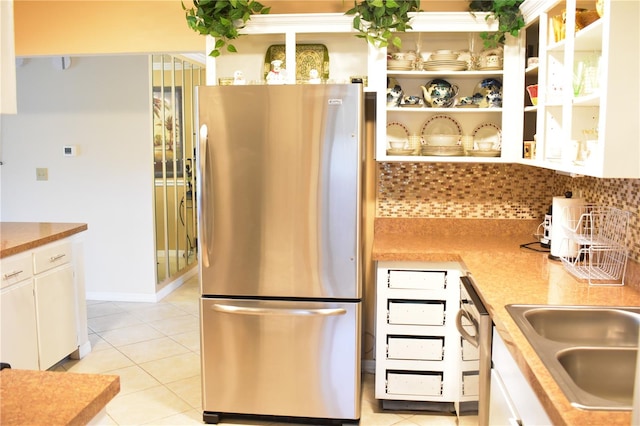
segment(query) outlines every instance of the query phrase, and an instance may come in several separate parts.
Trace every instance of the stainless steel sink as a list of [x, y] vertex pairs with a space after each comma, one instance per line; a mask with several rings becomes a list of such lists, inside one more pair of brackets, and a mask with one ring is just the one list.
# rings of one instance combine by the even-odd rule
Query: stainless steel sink
[[551, 306], [547, 305], [507, 305], [506, 309], [511, 315], [569, 400], [574, 406], [585, 409], [610, 410], [631, 410], [638, 346], [638, 335], [640, 331], [640, 307]]
[[562, 351], [557, 354], [557, 359], [577, 386], [584, 391], [603, 399], [614, 401], [624, 405], [631, 406], [635, 379], [635, 375], [629, 372], [635, 370], [637, 350], [630, 348], [589, 348], [579, 347]]
[[563, 308], [546, 307], [542, 308], [527, 309], [523, 316], [539, 336], [551, 340], [578, 345], [632, 346], [630, 347], [638, 347], [638, 314], [626, 310], [603, 308]]

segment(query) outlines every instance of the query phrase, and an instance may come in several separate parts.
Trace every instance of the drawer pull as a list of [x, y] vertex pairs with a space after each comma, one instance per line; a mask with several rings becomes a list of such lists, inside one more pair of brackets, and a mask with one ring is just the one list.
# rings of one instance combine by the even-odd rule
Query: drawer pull
[[49, 261], [52, 262], [54, 262], [64, 257], [66, 255], [63, 253], [61, 254], [60, 254], [50, 257]]
[[4, 274], [3, 277], [5, 279], [9, 279], [15, 277], [20, 274], [24, 272], [23, 270], [18, 270], [20, 271], [15, 271], [11, 273], [7, 274]]

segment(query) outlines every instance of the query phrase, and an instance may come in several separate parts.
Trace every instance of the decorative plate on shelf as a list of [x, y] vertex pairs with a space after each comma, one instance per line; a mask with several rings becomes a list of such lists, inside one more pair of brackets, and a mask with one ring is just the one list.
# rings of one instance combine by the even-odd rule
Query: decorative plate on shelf
[[433, 116], [424, 123], [421, 130], [421, 136], [438, 134], [451, 135], [462, 135], [462, 129], [460, 123], [448, 115], [441, 114]]
[[410, 134], [408, 128], [404, 124], [397, 122], [389, 122], [387, 125], [387, 141], [403, 141], [407, 142]]
[[477, 142], [493, 142], [493, 150], [501, 150], [501, 131], [500, 127], [492, 123], [483, 123], [476, 127], [473, 132], [474, 141], [474, 145], [477, 146]]
[[[320, 78], [324, 80], [329, 80], [329, 55], [326, 46], [321, 44], [296, 44], [296, 80], [308, 80], [310, 77], [309, 73], [313, 69], [317, 70]], [[285, 45], [271, 45], [267, 50], [265, 55], [264, 70], [265, 79], [271, 68], [271, 62], [275, 60], [281, 60], [286, 65]]]

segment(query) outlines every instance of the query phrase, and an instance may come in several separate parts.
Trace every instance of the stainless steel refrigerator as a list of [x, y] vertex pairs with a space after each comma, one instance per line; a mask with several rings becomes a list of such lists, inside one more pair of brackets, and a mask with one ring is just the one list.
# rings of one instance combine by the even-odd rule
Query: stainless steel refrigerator
[[360, 84], [328, 85], [265, 85], [197, 87], [196, 91], [198, 111], [197, 194], [199, 225], [199, 261], [201, 289], [201, 334], [203, 421], [214, 424], [226, 415], [269, 416], [302, 420], [354, 423], [360, 418], [361, 279], [360, 248], [360, 205], [363, 127], [363, 92]]

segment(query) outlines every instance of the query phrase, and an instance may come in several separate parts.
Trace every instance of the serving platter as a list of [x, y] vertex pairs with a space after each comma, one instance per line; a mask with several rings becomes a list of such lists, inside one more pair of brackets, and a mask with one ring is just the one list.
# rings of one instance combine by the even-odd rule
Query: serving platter
[[[310, 77], [310, 71], [313, 69], [317, 70], [319, 77], [323, 80], [329, 80], [329, 55], [327, 47], [322, 44], [296, 44], [296, 80], [308, 80]], [[282, 60], [284, 65], [286, 62], [285, 44], [270, 45], [266, 52], [264, 62], [264, 77], [266, 78], [271, 68], [271, 62], [275, 60]]]
[[427, 120], [423, 125], [421, 131], [422, 136], [435, 134], [458, 135], [462, 135], [462, 128], [459, 122], [450, 116], [443, 114], [436, 114]]

